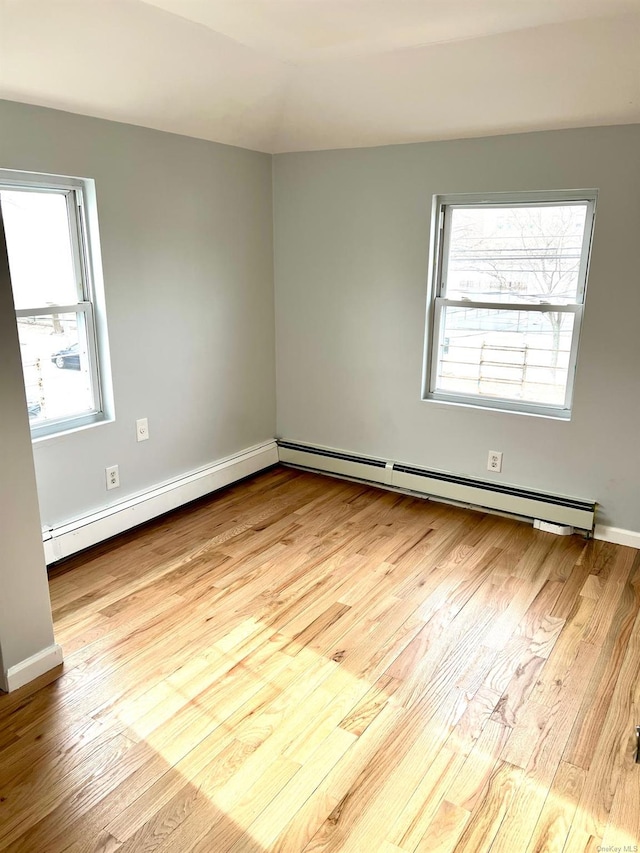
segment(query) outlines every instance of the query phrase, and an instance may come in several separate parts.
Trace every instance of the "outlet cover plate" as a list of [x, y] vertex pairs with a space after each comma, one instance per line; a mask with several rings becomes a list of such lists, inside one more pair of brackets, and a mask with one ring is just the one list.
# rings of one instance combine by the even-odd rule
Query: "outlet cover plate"
[[489, 451], [488, 455], [487, 470], [494, 473], [500, 473], [502, 469], [502, 461], [503, 453], [499, 451]]
[[136, 433], [137, 441], [140, 442], [148, 440], [149, 439], [148, 418], [141, 418], [136, 421]]
[[119, 475], [119, 470], [118, 465], [108, 466], [105, 470], [106, 484], [107, 490], [118, 488], [120, 486]]

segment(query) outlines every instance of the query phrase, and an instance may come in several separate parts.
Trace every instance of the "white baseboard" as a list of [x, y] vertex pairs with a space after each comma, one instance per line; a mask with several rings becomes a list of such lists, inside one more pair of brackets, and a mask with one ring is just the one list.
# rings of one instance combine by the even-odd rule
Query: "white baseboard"
[[14, 691], [62, 663], [63, 659], [62, 649], [57, 643], [44, 649], [16, 665], [8, 669], [3, 678], [4, 683], [1, 687], [7, 692]]
[[210, 493], [278, 463], [278, 451], [275, 441], [269, 441], [218, 461], [204, 469], [189, 474], [129, 498], [122, 502], [68, 523], [48, 530], [43, 533], [45, 556], [47, 564], [60, 560]]
[[640, 549], [640, 532], [623, 529], [600, 524], [596, 524], [593, 538], [613, 543]]

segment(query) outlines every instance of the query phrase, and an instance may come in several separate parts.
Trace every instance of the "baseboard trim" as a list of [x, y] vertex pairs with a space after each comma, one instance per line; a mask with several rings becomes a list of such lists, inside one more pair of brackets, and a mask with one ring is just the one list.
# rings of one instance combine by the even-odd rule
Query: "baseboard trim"
[[7, 693], [16, 690], [64, 662], [62, 648], [57, 644], [53, 644], [7, 670], [4, 674], [4, 683], [3, 688]]
[[276, 441], [269, 441], [220, 460], [207, 467], [131, 497], [122, 502], [62, 525], [43, 531], [43, 542], [47, 564], [53, 563], [215, 491], [278, 463], [278, 453]]
[[640, 549], [640, 532], [604, 525], [596, 524], [594, 532], [594, 538], [612, 543]]

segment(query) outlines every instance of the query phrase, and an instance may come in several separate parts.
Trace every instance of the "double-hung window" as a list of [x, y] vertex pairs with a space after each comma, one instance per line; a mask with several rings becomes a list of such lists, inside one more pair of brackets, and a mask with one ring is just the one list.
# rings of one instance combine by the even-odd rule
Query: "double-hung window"
[[425, 399], [569, 418], [594, 219], [595, 191], [539, 194], [441, 197], [436, 199], [436, 240], [427, 337], [424, 395]]
[[102, 418], [104, 410], [101, 389], [95, 315], [92, 258], [85, 212], [85, 182], [77, 179], [0, 171], [0, 239], [5, 238], [18, 328], [29, 418], [33, 436], [41, 436], [94, 422]]

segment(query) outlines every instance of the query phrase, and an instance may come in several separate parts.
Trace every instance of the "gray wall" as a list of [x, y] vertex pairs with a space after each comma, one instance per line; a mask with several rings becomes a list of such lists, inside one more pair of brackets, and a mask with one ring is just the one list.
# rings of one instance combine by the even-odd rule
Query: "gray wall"
[[[42, 522], [49, 525], [65, 522], [274, 436], [275, 408], [271, 163], [268, 155], [135, 127], [0, 100], [0, 167], [93, 178], [96, 182], [116, 417], [114, 422], [35, 443], [34, 449]], [[121, 489], [106, 493], [103, 468], [119, 464]], [[151, 440], [136, 443], [135, 419], [147, 416]]]
[[[280, 155], [274, 157], [278, 436], [465, 474], [600, 501], [599, 522], [640, 532], [640, 333], [640, 125], [376, 148]], [[600, 189], [591, 267], [571, 422], [420, 401], [432, 195], [439, 193], [593, 188]], [[503, 474], [488, 475], [486, 464], [488, 449], [504, 451]]]
[[[504, 451], [502, 481], [596, 499], [602, 504], [600, 522], [640, 531], [640, 457], [636, 440], [640, 418], [640, 338], [636, 329], [640, 310], [640, 126], [627, 126], [369, 149], [280, 155], [274, 158], [278, 430], [282, 436], [485, 478], [488, 449]], [[42, 523], [59, 524], [274, 436], [275, 426], [271, 158], [267, 155], [115, 123], [0, 100], [0, 167], [91, 177], [96, 180], [116, 412], [115, 422], [38, 442], [34, 447]], [[434, 193], [559, 189], [596, 186], [600, 190], [592, 261], [572, 420], [565, 422], [421, 402], [420, 391], [431, 202]], [[104, 467], [119, 463], [122, 488], [106, 493]], [[149, 417], [151, 440], [135, 442], [135, 418]], [[0, 391], [2, 412], [16, 404], [7, 402]]]
[[39, 521], [35, 478], [17, 334], [3, 233], [0, 219], [0, 507], [0, 689], [7, 689], [6, 674], [7, 670], [52, 645], [54, 641], [46, 572]]

